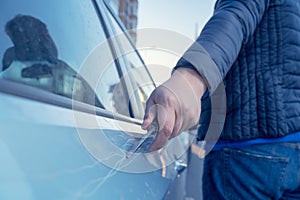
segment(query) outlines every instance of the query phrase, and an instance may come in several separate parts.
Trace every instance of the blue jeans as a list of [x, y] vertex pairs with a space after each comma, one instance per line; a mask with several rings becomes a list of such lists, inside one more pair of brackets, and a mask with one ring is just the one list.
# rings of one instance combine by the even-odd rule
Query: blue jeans
[[206, 157], [204, 163], [203, 188], [203, 199], [206, 200], [212, 199], [213, 200], [252, 200], [281, 199], [285, 200], [300, 199], [300, 143], [274, 143], [272, 144], [261, 144], [253, 145], [249, 147], [241, 149], [233, 149], [225, 148], [219, 151], [211, 151]]

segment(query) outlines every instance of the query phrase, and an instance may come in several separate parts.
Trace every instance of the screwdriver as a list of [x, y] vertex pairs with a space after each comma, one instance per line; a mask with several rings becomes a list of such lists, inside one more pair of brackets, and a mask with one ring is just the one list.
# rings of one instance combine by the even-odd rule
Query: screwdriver
[[139, 148], [143, 145], [148, 138], [153, 135], [156, 135], [158, 131], [158, 124], [157, 120], [154, 120], [149, 126], [147, 129], [147, 133], [142, 137], [141, 136], [140, 140], [137, 145], [136, 145], [132, 151], [128, 152], [126, 152], [126, 158], [130, 158], [133, 154], [137, 152]]

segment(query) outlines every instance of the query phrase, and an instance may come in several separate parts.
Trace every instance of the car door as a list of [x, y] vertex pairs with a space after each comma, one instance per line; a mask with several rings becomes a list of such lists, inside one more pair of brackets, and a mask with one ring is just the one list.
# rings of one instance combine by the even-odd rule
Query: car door
[[108, 40], [111, 25], [106, 22], [103, 14], [107, 9], [102, 2], [73, 0], [41, 2], [36, 0], [24, 1], [13, 0], [1, 3], [0, 25], [4, 31], [0, 31], [0, 55], [2, 55], [2, 71], [0, 75], [0, 122], [1, 126], [0, 137], [0, 157], [1, 161], [0, 172], [0, 199], [160, 199], [164, 197], [177, 174], [173, 161], [181, 156], [181, 152], [173, 149], [183, 149], [185, 145], [179, 140], [175, 140], [162, 150], [153, 154], [140, 151], [132, 156], [126, 156], [147, 132], [140, 129], [140, 111], [132, 109], [141, 101], [137, 98], [133, 101], [130, 97], [130, 84], [120, 76], [126, 71], [120, 65], [126, 63], [125, 57], [116, 60], [115, 54], [119, 44]]

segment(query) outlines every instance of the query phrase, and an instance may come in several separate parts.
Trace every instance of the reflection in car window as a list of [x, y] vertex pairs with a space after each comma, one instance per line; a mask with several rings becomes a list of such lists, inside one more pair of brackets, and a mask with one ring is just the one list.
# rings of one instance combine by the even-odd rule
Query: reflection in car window
[[104, 71], [101, 77], [99, 77], [99, 82], [96, 89], [96, 93], [106, 107], [108, 109], [113, 112], [115, 112], [123, 115], [130, 116], [129, 105], [128, 96], [127, 98], [127, 93], [123, 92], [125, 91], [125, 87], [124, 86], [118, 77], [115, 77], [117, 73], [115, 68], [114, 63], [113, 64], [107, 67]]
[[93, 94], [93, 90], [85, 80], [81, 77], [70, 67], [64, 62], [58, 59], [58, 52], [55, 44], [49, 33], [45, 24], [38, 19], [31, 16], [23, 15], [18, 15], [8, 22], [5, 27], [5, 31], [10, 38], [14, 45], [6, 50], [3, 57], [3, 71], [0, 75], [1, 78], [8, 79], [14, 81], [19, 82], [47, 90], [57, 94], [71, 98], [74, 93], [74, 99], [87, 103], [101, 106], [100, 101]]
[[146, 101], [153, 90], [154, 90], [155, 86], [147, 70], [146, 69], [144, 64], [138, 55], [135, 49], [129, 40], [125, 36], [121, 28], [114, 18], [110, 12], [107, 13], [114, 29], [120, 48], [121, 53], [125, 59], [126, 64], [122, 68], [122, 69], [126, 75], [130, 76], [131, 86], [133, 88], [134, 92], [133, 96], [135, 97], [138, 104], [140, 104], [138, 109], [135, 114], [137, 118], [142, 118], [144, 114], [143, 112], [144, 110]]
[[[118, 111], [118, 109], [113, 109], [110, 103], [104, 99], [111, 90], [104, 89], [101, 93], [101, 95], [95, 96], [95, 86], [92, 87], [88, 76], [83, 77], [77, 73], [81, 65], [91, 51], [98, 45], [106, 40], [104, 32], [91, 1], [73, 0], [54, 0], [46, 2], [35, 0], [22, 1], [16, 0], [12, 0], [8, 2], [0, 2], [1, 9], [0, 20], [0, 59], [2, 55], [2, 66], [0, 66], [0, 78], [6, 79], [39, 88], [60, 95], [100, 107], [103, 107], [111, 111]], [[107, 75], [112, 80], [111, 85], [120, 82], [118, 74], [113, 62]], [[112, 61], [112, 56], [110, 52], [105, 52], [105, 56], [110, 56]], [[99, 54], [99, 64], [103, 58]], [[101, 87], [97, 88], [101, 91]]]

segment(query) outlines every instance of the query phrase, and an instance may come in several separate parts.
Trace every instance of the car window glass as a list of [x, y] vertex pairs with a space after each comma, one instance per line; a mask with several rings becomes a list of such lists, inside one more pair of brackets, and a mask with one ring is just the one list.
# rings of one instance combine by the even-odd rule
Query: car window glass
[[125, 61], [124, 65], [122, 65], [122, 69], [125, 75], [127, 74], [130, 78], [128, 79], [131, 81], [131, 85], [134, 94], [129, 95], [134, 96], [138, 104], [140, 104], [140, 108], [136, 114], [137, 118], [142, 118], [144, 113], [143, 113], [145, 106], [146, 101], [153, 90], [154, 90], [155, 86], [144, 64], [139, 56], [136, 51], [134, 47], [127, 37], [123, 32], [121, 28], [115, 19], [109, 11], [108, 14], [109, 18], [115, 33], [117, 42], [119, 43], [121, 54]]
[[[120, 111], [110, 103], [111, 97], [111, 88], [120, 81], [114, 62], [110, 64], [102, 75], [110, 78], [102, 79], [103, 83], [96, 85], [90, 77], [88, 73], [79, 74], [80, 68], [85, 60], [93, 49], [106, 40], [105, 34], [94, 7], [92, 1], [72, 0], [66, 0], [62, 1], [58, 0], [46, 1], [30, 0], [26, 1], [12, 0], [8, 2], [4, 1], [0, 2], [1, 11], [0, 18], [0, 58], [3, 62], [0, 66], [0, 78], [9, 80], [39, 88], [53, 93], [110, 110], [111, 111]], [[106, 48], [106, 52], [100, 52], [97, 63], [100, 68], [104, 58], [113, 61], [110, 50]], [[97, 96], [95, 96], [95, 88], [97, 88]], [[122, 88], [119, 93], [124, 93]], [[94, 73], [91, 68], [90, 74]], [[127, 112], [120, 112], [124, 114]]]

